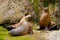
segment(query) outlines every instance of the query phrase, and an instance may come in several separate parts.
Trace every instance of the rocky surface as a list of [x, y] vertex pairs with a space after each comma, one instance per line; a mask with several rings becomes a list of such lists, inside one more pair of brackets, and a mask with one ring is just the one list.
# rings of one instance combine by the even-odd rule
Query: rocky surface
[[0, 24], [4, 22], [5, 21], [9, 20], [11, 22], [18, 22], [16, 21], [20, 20], [21, 17], [24, 16], [25, 6], [26, 5], [29, 3], [27, 0], [0, 0]]
[[40, 30], [42, 31], [35, 31], [35, 34], [33, 35], [35, 40], [60, 40], [60, 30], [48, 31]]

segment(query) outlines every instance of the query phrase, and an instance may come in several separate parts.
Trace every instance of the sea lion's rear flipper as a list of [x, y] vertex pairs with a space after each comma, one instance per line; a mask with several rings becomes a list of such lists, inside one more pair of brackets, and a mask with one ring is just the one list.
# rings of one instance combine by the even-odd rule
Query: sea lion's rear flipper
[[13, 29], [15, 29], [11, 26], [6, 26], [7, 30], [9, 31]]
[[59, 28], [57, 24], [56, 24], [49, 29], [51, 30], [59, 30]]

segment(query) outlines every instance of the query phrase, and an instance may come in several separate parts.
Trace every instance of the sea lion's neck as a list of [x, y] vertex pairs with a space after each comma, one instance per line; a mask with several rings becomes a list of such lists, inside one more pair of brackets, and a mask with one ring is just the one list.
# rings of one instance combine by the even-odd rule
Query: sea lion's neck
[[48, 12], [43, 12], [43, 14], [46, 14], [50, 15], [50, 13]]

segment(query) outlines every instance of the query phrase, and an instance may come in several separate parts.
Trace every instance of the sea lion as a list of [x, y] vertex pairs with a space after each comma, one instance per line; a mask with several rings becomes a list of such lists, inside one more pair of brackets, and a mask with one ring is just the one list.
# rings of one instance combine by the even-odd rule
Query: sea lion
[[[32, 34], [33, 33], [32, 26], [32, 20], [30, 15], [25, 16], [22, 20], [24, 21], [20, 21], [23, 23], [18, 27], [9, 31], [9, 34], [13, 36], [17, 36], [24, 35], [28, 33]], [[23, 20], [24, 19], [26, 20]], [[27, 20], [28, 20], [28, 21], [27, 22]]]
[[44, 29], [48, 30], [51, 25], [51, 20], [49, 10], [48, 8], [45, 8], [39, 20], [40, 20], [39, 23], [40, 27], [39, 30], [43, 30]]

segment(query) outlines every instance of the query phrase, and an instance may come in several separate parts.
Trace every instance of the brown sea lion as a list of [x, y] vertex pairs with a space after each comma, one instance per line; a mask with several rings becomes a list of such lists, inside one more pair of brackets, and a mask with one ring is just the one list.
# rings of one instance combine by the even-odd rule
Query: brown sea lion
[[47, 31], [51, 25], [51, 20], [49, 10], [48, 8], [45, 8], [40, 18], [39, 24], [40, 26], [39, 30], [42, 30], [46, 28]]

